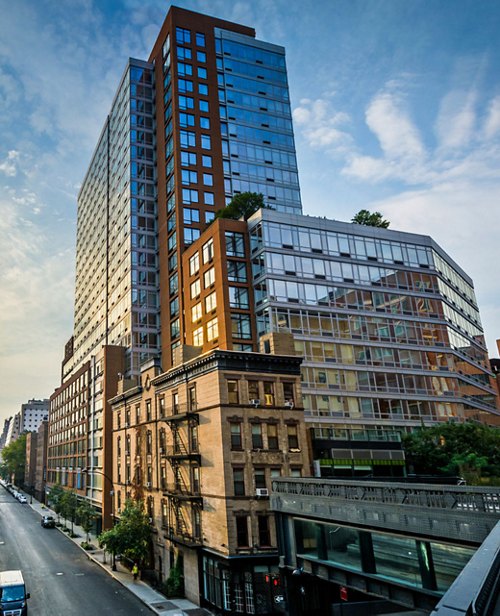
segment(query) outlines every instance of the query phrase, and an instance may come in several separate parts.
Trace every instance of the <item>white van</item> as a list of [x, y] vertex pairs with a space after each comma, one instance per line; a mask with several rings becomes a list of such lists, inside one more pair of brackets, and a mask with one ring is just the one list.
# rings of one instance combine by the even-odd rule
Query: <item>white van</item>
[[21, 570], [9, 570], [0, 572], [0, 614], [4, 616], [26, 616], [28, 612], [27, 605], [27, 600], [31, 596], [26, 591], [25, 584]]

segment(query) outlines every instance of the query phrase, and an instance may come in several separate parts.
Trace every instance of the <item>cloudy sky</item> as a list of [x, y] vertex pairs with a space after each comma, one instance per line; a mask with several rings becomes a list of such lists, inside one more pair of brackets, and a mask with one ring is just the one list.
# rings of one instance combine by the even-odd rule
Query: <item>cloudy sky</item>
[[[361, 208], [380, 210], [391, 222], [391, 228], [431, 235], [473, 277], [491, 356], [498, 356], [495, 341], [500, 335], [500, 72], [500, 5], [497, 0], [222, 0], [177, 0], [177, 5], [255, 27], [258, 38], [286, 46], [304, 212], [348, 221]], [[31, 398], [48, 397], [59, 383], [63, 345], [72, 334], [76, 195], [128, 56], [146, 59], [170, 4], [159, 0], [0, 0], [0, 420], [18, 411], [21, 403]]]

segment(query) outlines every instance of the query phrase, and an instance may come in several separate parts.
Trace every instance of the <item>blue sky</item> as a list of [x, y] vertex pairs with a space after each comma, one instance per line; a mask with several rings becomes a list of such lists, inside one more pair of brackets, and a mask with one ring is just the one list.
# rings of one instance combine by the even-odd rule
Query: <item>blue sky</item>
[[[473, 277], [491, 356], [498, 356], [495, 341], [500, 334], [500, 78], [500, 3], [486, 0], [255, 0], [251, 2], [178, 0], [176, 5], [254, 26], [258, 38], [286, 46], [304, 213], [348, 220], [361, 208], [381, 211], [391, 222], [391, 228], [431, 235]], [[128, 56], [147, 58], [170, 3], [154, 0], [0, 0], [0, 279], [0, 420], [16, 412], [28, 398], [49, 396], [58, 384], [64, 343], [72, 334], [76, 195]]]

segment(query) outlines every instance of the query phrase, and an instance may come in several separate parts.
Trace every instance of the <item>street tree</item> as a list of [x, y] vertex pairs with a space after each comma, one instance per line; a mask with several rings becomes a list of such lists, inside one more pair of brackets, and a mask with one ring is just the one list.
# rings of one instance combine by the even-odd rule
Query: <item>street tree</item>
[[88, 544], [90, 540], [89, 534], [93, 527], [96, 519], [98, 516], [96, 510], [92, 506], [87, 500], [83, 500], [79, 505], [76, 511], [76, 516], [80, 522], [80, 524], [86, 534], [86, 540]]
[[242, 218], [246, 220], [258, 210], [266, 207], [264, 203], [264, 196], [260, 193], [248, 192], [245, 192], [234, 195], [234, 196], [226, 207], [220, 210], [216, 214], [216, 218], [226, 218], [238, 220]]
[[449, 474], [458, 474], [464, 477], [471, 484], [479, 483], [481, 475], [491, 477], [500, 477], [500, 429], [494, 428], [473, 422], [457, 423], [450, 422], [427, 427], [423, 427], [403, 437], [403, 444], [405, 451], [408, 465], [412, 465], [417, 473], [432, 474], [438, 473]]
[[58, 516], [58, 524], [60, 520], [60, 516], [62, 512], [63, 506], [61, 501], [65, 491], [60, 484], [55, 484], [50, 490], [49, 494], [48, 499], [49, 504]]
[[363, 209], [356, 213], [351, 220], [353, 223], [362, 225], [369, 226], [384, 228], [389, 228], [390, 222], [383, 219], [381, 212], [375, 212], [371, 213], [369, 210]]
[[77, 507], [78, 509], [78, 497], [74, 491], [64, 491], [64, 492], [61, 498], [61, 502], [62, 508], [61, 513], [65, 519], [71, 522], [71, 534], [73, 534], [74, 523]]
[[125, 502], [125, 506], [119, 521], [113, 528], [102, 533], [98, 538], [99, 544], [114, 555], [119, 553], [134, 562], [140, 565], [146, 561], [149, 555], [151, 536], [151, 527], [148, 516], [144, 510], [144, 506], [142, 501], [136, 501], [129, 499]]
[[26, 434], [22, 434], [18, 438], [2, 449], [2, 457], [5, 469], [8, 475], [15, 485], [21, 485], [24, 481], [26, 461]]

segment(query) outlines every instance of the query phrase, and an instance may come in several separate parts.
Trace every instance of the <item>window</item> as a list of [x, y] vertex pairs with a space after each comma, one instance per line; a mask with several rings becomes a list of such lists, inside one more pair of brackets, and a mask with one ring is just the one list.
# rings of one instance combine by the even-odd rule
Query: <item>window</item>
[[141, 419], [141, 408], [139, 404], [135, 406], [136, 422], [136, 423], [140, 423]]
[[183, 62], [179, 62], [177, 63], [178, 75], [182, 77], [185, 76], [192, 76], [193, 72], [192, 64], [188, 64]]
[[201, 302], [196, 304], [191, 308], [191, 318], [192, 322], [195, 322], [202, 318], [202, 306]]
[[211, 222], [215, 219], [215, 214], [216, 213], [207, 211], [206, 213], [205, 211], [205, 221], [207, 224]]
[[195, 147], [196, 145], [196, 137], [195, 133], [191, 131], [181, 130], [180, 133], [180, 143], [181, 147]]
[[200, 219], [199, 214], [199, 209], [185, 208], [183, 210], [183, 220], [184, 224], [188, 224], [187, 225], [195, 223], [199, 223]]
[[236, 527], [237, 547], [249, 547], [248, 523], [247, 516], [238, 516], [235, 518], [236, 522]]
[[251, 425], [252, 441], [252, 449], [263, 449], [262, 426], [263, 425], [259, 423], [255, 423]]
[[177, 316], [179, 313], [179, 300], [178, 298], [174, 298], [170, 303], [170, 316], [173, 317]]
[[233, 468], [233, 478], [234, 496], [244, 496], [245, 494], [244, 472], [244, 468]]
[[259, 386], [259, 381], [249, 380], [248, 383], [248, 392], [249, 398], [250, 400], [255, 399], [260, 399]]
[[203, 167], [210, 168], [212, 168], [212, 157], [209, 155], [202, 155], [202, 163]]
[[211, 139], [209, 135], [203, 135], [202, 133], [201, 138], [201, 145], [202, 149], [210, 150], [211, 148]]
[[205, 52], [201, 51], [198, 50], [196, 56], [197, 54], [197, 61], [201, 63], [206, 63], [206, 61], [207, 57]]
[[203, 263], [205, 264], [209, 262], [213, 259], [214, 255], [214, 248], [213, 239], [211, 239], [203, 245], [202, 251], [203, 259]]
[[229, 293], [230, 307], [240, 309], [249, 309], [249, 305], [248, 292], [247, 288], [243, 287], [229, 287]]
[[288, 446], [289, 450], [299, 450], [298, 432], [297, 425], [288, 425], [287, 428]]
[[191, 49], [179, 46], [177, 48], [177, 55], [178, 59], [183, 60], [188, 60], [192, 59], [192, 54]]
[[147, 454], [151, 454], [152, 452], [152, 433], [149, 429], [147, 432], [146, 447], [146, 452]]
[[199, 100], [199, 108], [200, 112], [204, 113], [208, 113], [209, 111], [209, 105], [208, 101], [204, 100]]
[[216, 268], [212, 267], [204, 273], [204, 284], [205, 288], [207, 288], [211, 286], [211, 285], [215, 283], [215, 269]]
[[289, 402], [293, 403], [294, 401], [294, 387], [293, 383], [288, 382], [284, 382], [283, 385], [283, 389], [285, 402]]
[[200, 237], [200, 230], [189, 227], [184, 228], [184, 241], [186, 245], [189, 245], [195, 241]]
[[239, 257], [244, 257], [245, 255], [244, 237], [243, 234], [234, 232], [229, 232], [225, 232], [226, 253], [228, 256]]
[[266, 406], [273, 406], [274, 404], [274, 384], [271, 382], [264, 382], [264, 402]]
[[181, 112], [179, 115], [179, 122], [181, 127], [185, 128], [190, 127], [194, 127], [195, 125], [195, 116], [192, 114]]
[[254, 471], [255, 481], [255, 485], [256, 489], [265, 489], [267, 486], [266, 482], [265, 469], [263, 468], [255, 468]]
[[169, 282], [169, 289], [170, 295], [174, 295], [178, 290], [178, 276], [179, 275], [175, 274], [170, 277]]
[[198, 86], [198, 92], [201, 96], [202, 95], [208, 96], [209, 91], [208, 89], [208, 85], [204, 83], [199, 83]]
[[195, 153], [188, 152], [184, 151], [181, 151], [181, 165], [184, 166], [195, 166], [197, 163], [197, 158]]
[[214, 205], [215, 203], [214, 197], [214, 193], [208, 192], [204, 192], [204, 203], [207, 205]]
[[230, 424], [231, 444], [231, 450], [242, 450], [242, 437], [241, 424], [234, 422]]
[[205, 47], [205, 35], [206, 34], [197, 32], [196, 35], [196, 45], [199, 47]]
[[267, 424], [267, 442], [269, 450], [278, 450], [278, 428], [277, 424]]
[[246, 266], [245, 262], [241, 262], [229, 260], [227, 263], [228, 277], [229, 282], [247, 282]]
[[203, 327], [199, 327], [193, 331], [193, 345], [196, 346], [203, 346]]
[[200, 128], [202, 129], [209, 130], [210, 128], [210, 122], [209, 118], [205, 117], [200, 117], [199, 121], [200, 123]]
[[188, 92], [193, 92], [193, 83], [191, 80], [183, 79], [178, 79], [178, 82], [179, 92], [185, 92], [190, 93]]
[[181, 173], [182, 183], [184, 185], [188, 185], [192, 183], [196, 184], [198, 180], [197, 177], [197, 173], [198, 172], [185, 169], [182, 169]]
[[206, 186], [213, 186], [213, 175], [208, 173], [203, 173], [203, 184]]
[[249, 315], [235, 314], [231, 314], [231, 320], [232, 334], [233, 338], [246, 339], [251, 339], [251, 326], [250, 319]]
[[198, 296], [200, 295], [201, 290], [201, 286], [200, 279], [196, 279], [190, 286], [190, 295], [191, 299], [193, 299]]
[[216, 293], [215, 291], [208, 295], [205, 299], [205, 309], [206, 313], [208, 313], [216, 309], [217, 305], [216, 297]]
[[179, 108], [182, 110], [190, 110], [194, 109], [194, 101], [193, 97], [191, 97], [183, 95], [179, 95]]
[[[159, 398], [159, 403], [160, 417], [164, 417], [165, 415], [165, 399], [163, 396]], [[160, 444], [161, 446], [161, 443]]]
[[238, 404], [239, 402], [238, 387], [238, 381], [236, 380], [228, 380], [227, 382], [228, 396], [228, 403], [231, 404]]
[[[176, 42], [179, 44], [190, 44], [191, 42], [191, 34], [189, 30], [180, 27], [176, 27]], [[199, 46], [203, 46], [198, 44], [198, 34], [196, 34], [196, 39], [198, 47]]]
[[199, 271], [199, 252], [196, 252], [189, 260], [189, 272], [191, 276], [195, 274]]
[[271, 546], [270, 533], [269, 516], [265, 515], [258, 515], [258, 526], [259, 546]]
[[[197, 71], [198, 78], [203, 79], [207, 79], [207, 69], [203, 67], [199, 67], [198, 66]], [[193, 73], [189, 73], [187, 74], [191, 74]]]
[[302, 476], [302, 469], [299, 467], [292, 467], [290, 470], [290, 476], [293, 477], [298, 478]]
[[182, 193], [183, 203], [187, 204], [194, 203], [198, 203], [199, 198], [198, 191], [199, 190], [191, 189], [187, 189], [183, 188]]
[[218, 320], [219, 319], [215, 318], [207, 322], [207, 341], [211, 341], [218, 338]]
[[151, 400], [147, 400], [146, 403], [146, 421], [151, 421], [151, 413], [152, 411]]
[[180, 323], [178, 318], [172, 321], [171, 322], [170, 326], [171, 338], [175, 338], [179, 337], [180, 333]]

